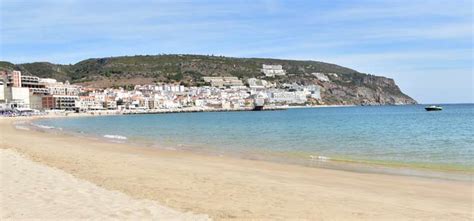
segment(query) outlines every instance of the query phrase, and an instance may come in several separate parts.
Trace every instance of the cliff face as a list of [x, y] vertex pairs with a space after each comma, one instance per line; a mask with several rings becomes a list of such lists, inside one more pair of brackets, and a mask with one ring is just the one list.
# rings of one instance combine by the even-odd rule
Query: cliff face
[[[257, 58], [237, 58], [217, 56], [191, 55], [166, 55], [148, 56], [134, 56], [88, 59], [72, 65], [60, 65], [43, 62], [39, 62], [14, 65], [7, 62], [0, 62], [0, 69], [16, 69], [28, 74], [44, 77], [51, 77], [63, 81], [67, 80], [87, 86], [96, 87], [128, 86], [135, 84], [149, 84], [157, 82], [179, 83], [190, 86], [203, 84], [202, 76], [236, 76], [245, 81], [249, 78], [261, 78], [278, 85], [286, 83], [296, 83], [305, 85], [312, 84], [319, 84], [322, 88], [322, 104], [354, 104], [358, 105], [399, 104], [413, 104], [417, 102], [402, 92], [392, 79], [360, 73], [352, 69], [333, 64], [315, 61], [304, 61]], [[287, 75], [273, 78], [266, 77], [260, 72], [262, 64], [281, 64]]]
[[322, 95], [323, 101], [333, 104], [345, 104], [368, 105], [400, 104], [416, 104], [415, 100], [401, 92], [399, 88], [395, 83], [393, 79], [383, 77], [368, 75], [364, 75], [360, 81], [343, 82], [339, 79], [334, 79], [334, 81], [329, 82], [325, 82], [322, 84], [323, 88]]

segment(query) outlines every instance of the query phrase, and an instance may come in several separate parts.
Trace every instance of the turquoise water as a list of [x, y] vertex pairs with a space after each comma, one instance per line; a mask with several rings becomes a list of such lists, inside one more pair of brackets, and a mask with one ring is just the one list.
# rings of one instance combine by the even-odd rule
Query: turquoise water
[[344, 107], [292, 109], [281, 111], [245, 112], [221, 112], [110, 116], [78, 118], [46, 119], [35, 123], [74, 132], [85, 133], [94, 136], [123, 139], [132, 142], [140, 142], [144, 144], [222, 154], [238, 154], [245, 157], [262, 159], [269, 158], [333, 160], [415, 166], [459, 170], [472, 170], [474, 163], [473, 147], [474, 139], [474, 104], [461, 104], [459, 105], [443, 105], [445, 110], [438, 112], [426, 112], [423, 105], [398, 106]]

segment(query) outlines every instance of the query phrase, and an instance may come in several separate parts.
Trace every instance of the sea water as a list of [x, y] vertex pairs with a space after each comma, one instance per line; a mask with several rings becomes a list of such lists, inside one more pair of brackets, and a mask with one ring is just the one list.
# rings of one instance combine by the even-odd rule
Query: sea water
[[444, 105], [444, 111], [426, 112], [423, 105], [395, 106], [369, 106], [287, 109], [281, 111], [241, 112], [215, 112], [160, 114], [128, 115], [50, 119], [38, 120], [36, 124], [57, 128], [62, 128], [66, 131], [75, 132], [112, 139], [117, 138], [123, 140], [173, 149], [182, 149], [219, 154], [233, 154], [252, 159], [261, 159], [303, 161], [311, 160], [326, 161], [338, 161], [401, 166], [408, 166], [449, 170], [472, 171], [474, 166], [473, 154], [474, 134], [474, 104], [458, 104], [456, 105]]

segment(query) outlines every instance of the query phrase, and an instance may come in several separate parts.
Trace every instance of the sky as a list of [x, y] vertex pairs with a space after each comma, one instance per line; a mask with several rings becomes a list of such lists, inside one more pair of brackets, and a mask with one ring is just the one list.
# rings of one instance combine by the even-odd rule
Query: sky
[[0, 0], [0, 60], [21, 63], [40, 61], [65, 64], [72, 64], [88, 58], [129, 55], [182, 54], [209, 54], [239, 57], [256, 57], [313, 60], [335, 63], [361, 72], [393, 78], [403, 91], [421, 103], [474, 103], [473, 54], [473, 4], [471, 0], [404, 0], [392, 1], [372, 0], [348, 1], [328, 0], [296, 0], [208, 1], [102, 0]]

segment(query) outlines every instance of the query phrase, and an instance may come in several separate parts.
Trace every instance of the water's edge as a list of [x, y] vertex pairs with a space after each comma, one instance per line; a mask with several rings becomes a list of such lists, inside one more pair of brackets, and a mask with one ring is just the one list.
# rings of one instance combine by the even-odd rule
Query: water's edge
[[[396, 162], [369, 160], [359, 160], [341, 157], [332, 157], [313, 155], [304, 152], [284, 153], [275, 151], [274, 153], [265, 152], [266, 158], [260, 157], [263, 153], [237, 153], [225, 152], [209, 149], [193, 149], [192, 147], [180, 146], [178, 143], [178, 148], [163, 144], [158, 144], [155, 142], [148, 142], [141, 140], [128, 139], [127, 137], [116, 135], [97, 135], [77, 132], [61, 128], [55, 128], [51, 126], [40, 124], [45, 118], [16, 122], [14, 126], [20, 130], [32, 130], [47, 133], [78, 137], [88, 139], [99, 140], [103, 142], [120, 143], [151, 148], [157, 148], [167, 150], [180, 151], [217, 157], [221, 156], [232, 157], [249, 160], [265, 161], [284, 164], [299, 165], [307, 167], [312, 167], [339, 170], [362, 173], [371, 173], [409, 176], [438, 179], [464, 181], [472, 181], [474, 174], [474, 168], [468, 167], [448, 167], [440, 165], [418, 164], [408, 164]], [[101, 116], [89, 116], [92, 117], [103, 117]], [[47, 118], [49, 120], [54, 118]]]

